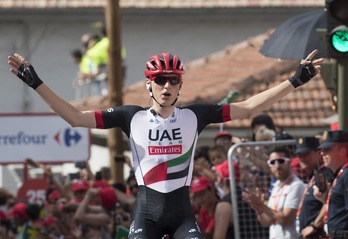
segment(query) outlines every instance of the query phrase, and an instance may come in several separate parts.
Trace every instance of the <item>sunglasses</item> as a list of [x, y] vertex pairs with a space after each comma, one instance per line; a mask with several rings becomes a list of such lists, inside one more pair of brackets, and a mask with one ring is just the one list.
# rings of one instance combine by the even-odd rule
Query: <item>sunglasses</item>
[[154, 78], [154, 82], [158, 85], [163, 86], [169, 81], [170, 84], [172, 85], [176, 85], [180, 83], [181, 79], [178, 77], [174, 77], [176, 76], [170, 77], [158, 76]]
[[280, 165], [284, 164], [284, 163], [289, 161], [291, 159], [287, 158], [280, 158], [278, 159], [268, 160], [268, 165], [271, 166], [275, 166], [276, 164]]

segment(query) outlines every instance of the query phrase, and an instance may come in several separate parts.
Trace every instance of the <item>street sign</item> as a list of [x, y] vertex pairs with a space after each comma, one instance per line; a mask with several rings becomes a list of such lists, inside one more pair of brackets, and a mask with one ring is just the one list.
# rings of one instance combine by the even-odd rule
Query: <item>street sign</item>
[[90, 130], [86, 128], [73, 128], [56, 114], [50, 113], [34, 113], [30, 114], [0, 114], [0, 164], [19, 163], [24, 163], [25, 159], [30, 158], [41, 163], [60, 163], [89, 160], [90, 155], [90, 148], [91, 142]]

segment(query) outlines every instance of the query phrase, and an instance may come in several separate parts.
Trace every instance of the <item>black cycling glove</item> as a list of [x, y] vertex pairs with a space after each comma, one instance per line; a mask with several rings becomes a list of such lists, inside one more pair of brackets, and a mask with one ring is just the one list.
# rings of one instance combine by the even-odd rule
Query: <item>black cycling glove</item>
[[33, 88], [34, 90], [43, 83], [41, 79], [39, 78], [32, 65], [26, 66], [23, 64], [21, 64], [18, 70], [17, 77], [19, 78], [29, 86]]
[[311, 78], [315, 76], [316, 74], [314, 66], [311, 63], [307, 65], [303, 65], [301, 64], [297, 66], [296, 72], [289, 80], [294, 87], [295, 88], [296, 88], [308, 82]]

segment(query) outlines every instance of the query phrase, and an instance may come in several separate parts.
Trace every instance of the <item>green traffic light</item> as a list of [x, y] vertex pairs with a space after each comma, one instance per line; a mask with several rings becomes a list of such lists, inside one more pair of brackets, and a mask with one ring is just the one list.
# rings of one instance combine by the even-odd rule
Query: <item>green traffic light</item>
[[348, 28], [345, 26], [339, 26], [332, 31], [331, 36], [331, 44], [333, 48], [337, 51], [341, 53], [347, 53], [348, 51]]

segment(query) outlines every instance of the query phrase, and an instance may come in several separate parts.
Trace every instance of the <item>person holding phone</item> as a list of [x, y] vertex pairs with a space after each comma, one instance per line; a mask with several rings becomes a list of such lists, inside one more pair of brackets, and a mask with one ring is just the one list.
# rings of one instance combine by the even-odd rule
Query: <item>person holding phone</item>
[[[318, 186], [323, 185], [325, 186], [332, 181], [333, 175], [332, 170], [322, 165], [322, 160], [319, 149], [317, 149], [320, 143], [318, 138], [314, 137], [301, 137], [296, 140], [296, 149], [294, 153], [299, 159], [301, 169], [305, 170], [307, 176], [309, 174], [309, 179], [301, 199], [297, 213], [297, 218], [299, 221], [299, 231], [302, 238], [310, 239], [313, 238], [322, 238], [327, 236], [324, 228], [323, 214], [320, 212], [325, 205], [314, 197], [314, 185]], [[323, 178], [319, 176], [324, 175]]]
[[145, 74], [146, 80], [145, 85], [152, 103], [147, 107], [132, 105], [125, 105], [111, 108], [102, 111], [96, 110], [80, 111], [68, 102], [60, 97], [39, 78], [32, 65], [23, 56], [16, 54], [9, 56], [8, 62], [11, 67], [10, 71], [36, 91], [42, 98], [57, 114], [74, 127], [100, 128], [105, 129], [118, 127], [128, 136], [132, 150], [134, 172], [139, 186], [133, 212], [129, 238], [143, 238], [158, 239], [167, 234], [176, 239], [189, 238], [202, 238], [201, 234], [190, 203], [189, 190], [192, 177], [195, 146], [199, 135], [208, 124], [215, 123], [221, 123], [254, 115], [269, 107], [290, 93], [296, 88], [306, 83], [317, 74], [320, 73], [320, 64], [324, 59], [314, 59], [318, 50], [314, 50], [297, 66], [295, 74], [287, 80], [242, 102], [234, 102], [222, 105], [208, 104], [195, 104], [180, 108], [175, 106], [183, 86], [184, 64], [178, 56], [168, 53], [162, 53], [151, 56], [146, 63]]
[[328, 233], [330, 238], [335, 239], [344, 239], [348, 238], [348, 208], [347, 210], [348, 201], [348, 131], [340, 130], [336, 130], [332, 131], [325, 131], [322, 136], [323, 140], [318, 148], [323, 159], [323, 164], [334, 172], [334, 178], [329, 188], [328, 186], [325, 192], [321, 192], [317, 186], [314, 186], [314, 194], [321, 202], [326, 204], [324, 211], [324, 220], [327, 224]]

